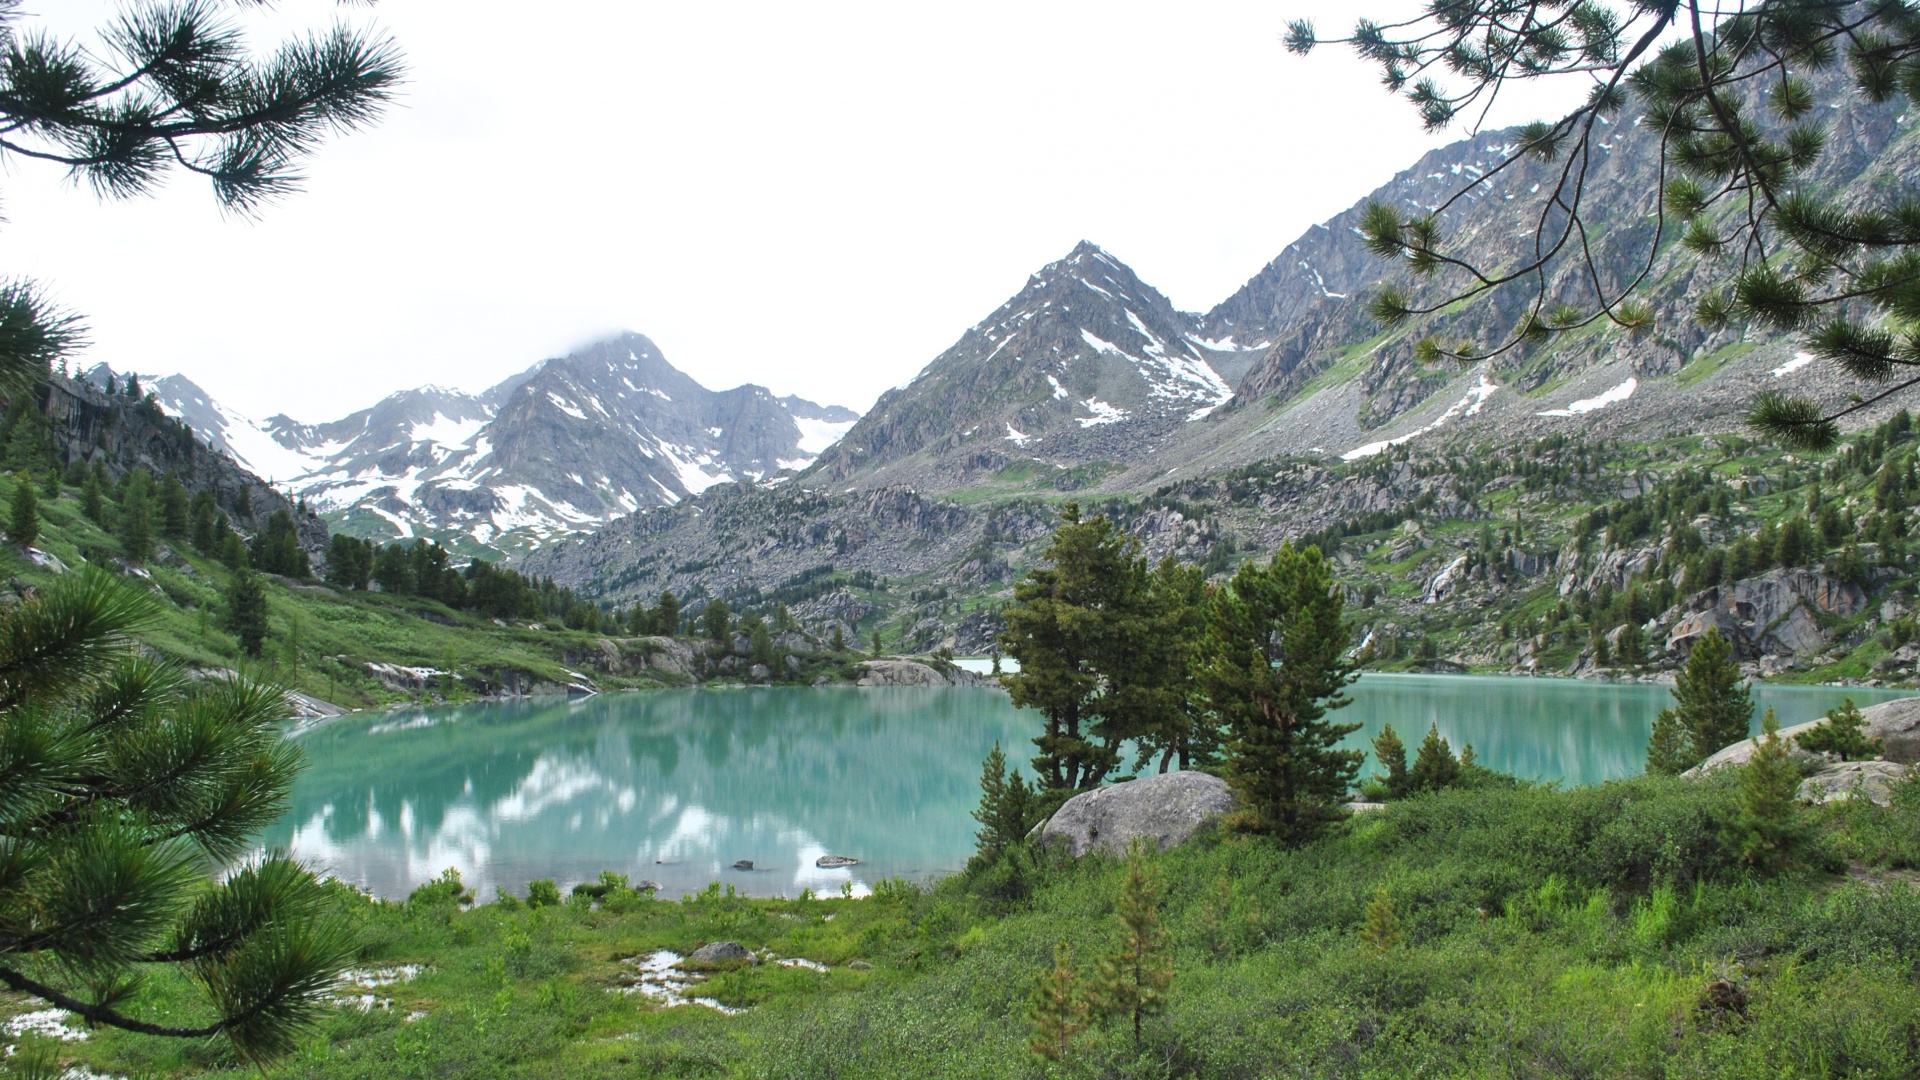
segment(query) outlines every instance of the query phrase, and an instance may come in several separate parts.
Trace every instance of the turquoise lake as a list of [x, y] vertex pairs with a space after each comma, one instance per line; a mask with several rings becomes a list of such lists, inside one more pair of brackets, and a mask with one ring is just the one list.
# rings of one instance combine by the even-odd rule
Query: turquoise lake
[[[971, 853], [980, 761], [996, 741], [1023, 762], [1039, 723], [996, 690], [834, 687], [661, 691], [359, 714], [320, 724], [296, 736], [308, 759], [286, 816], [262, 841], [384, 897], [403, 897], [416, 885], [453, 866], [485, 901], [501, 888], [521, 895], [532, 878], [555, 878], [565, 886], [610, 869], [659, 883], [665, 896], [680, 896], [718, 881], [757, 896], [856, 890], [885, 877], [925, 878], [957, 870]], [[1414, 747], [1432, 722], [1457, 748], [1471, 742], [1483, 764], [1530, 779], [1583, 785], [1639, 773], [1653, 716], [1672, 700], [1666, 686], [1501, 677], [1367, 675], [1339, 718], [1364, 725], [1349, 741], [1361, 747], [1388, 721]], [[1863, 706], [1911, 691], [1757, 686], [1755, 697], [1786, 725], [1814, 718], [1849, 696]], [[862, 860], [852, 869], [818, 870], [816, 858], [839, 853]], [[752, 860], [751, 872], [731, 869], [736, 860]]]

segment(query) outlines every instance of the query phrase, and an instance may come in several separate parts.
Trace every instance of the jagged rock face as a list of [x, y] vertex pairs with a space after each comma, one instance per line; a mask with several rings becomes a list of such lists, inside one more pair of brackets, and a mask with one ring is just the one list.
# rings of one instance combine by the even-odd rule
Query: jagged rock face
[[[1707, 333], [1691, 317], [1694, 300], [1727, 269], [1666, 242], [1654, 258], [1640, 294], [1657, 312], [1653, 332], [1636, 337], [1613, 330], [1568, 335], [1512, 350], [1471, 370], [1417, 362], [1415, 345], [1426, 336], [1490, 347], [1508, 340], [1531, 302], [1530, 290], [1506, 290], [1411, 320], [1405, 328], [1383, 329], [1366, 313], [1367, 298], [1383, 284], [1407, 288], [1415, 298], [1444, 299], [1467, 285], [1464, 275], [1417, 282], [1407, 268], [1378, 259], [1367, 250], [1359, 228], [1366, 206], [1376, 201], [1414, 216], [1436, 211], [1444, 238], [1471, 243], [1472, 257], [1481, 266], [1518, 267], [1531, 255], [1542, 197], [1552, 191], [1564, 163], [1523, 160], [1495, 171], [1516, 144], [1517, 130], [1489, 132], [1428, 153], [1392, 181], [1292, 242], [1244, 287], [1201, 318], [1202, 336], [1265, 346], [1218, 419], [1251, 410], [1255, 417], [1241, 421], [1268, 451], [1377, 452], [1388, 439], [1435, 438], [1465, 429], [1546, 432], [1647, 427], [1674, 432], [1727, 421], [1757, 386], [1769, 384], [1838, 399], [1845, 384], [1823, 365], [1797, 365], [1797, 340], [1750, 326]], [[1603, 281], [1628, 282], [1643, 271], [1659, 217], [1660, 159], [1657, 134], [1638, 125], [1639, 103], [1600, 125], [1583, 195], [1589, 241]], [[1824, 108], [1829, 146], [1807, 185], [1833, 191], [1851, 205], [1883, 200], [1890, 181], [1909, 182], [1920, 170], [1920, 149], [1903, 136], [1901, 103], [1874, 104], [1851, 92], [1843, 69], [1810, 76]], [[1563, 302], [1591, 306], [1592, 286], [1577, 259], [1553, 270], [1546, 285], [1547, 308]], [[1703, 357], [1714, 374], [1687, 388], [1665, 378]], [[1288, 424], [1265, 424], [1269, 409], [1287, 409]], [[1455, 199], [1470, 182], [1483, 175], [1487, 181]], [[1757, 103], [1747, 114], [1768, 115]]]
[[1065, 257], [1034, 274], [1023, 289], [933, 361], [905, 388], [889, 392], [815, 467], [807, 479], [829, 484], [911, 483], [939, 488], [1032, 460], [1054, 467], [1137, 460], [1170, 432], [1209, 413], [1232, 395], [1221, 368], [1232, 369], [1241, 349], [1200, 338], [1195, 316], [1181, 312], [1114, 257], [1084, 241]]
[[1692, 646], [1711, 627], [1730, 642], [1738, 659], [1754, 659], [1766, 656], [1800, 657], [1816, 653], [1829, 644], [1819, 621], [1819, 614], [1843, 617], [1856, 614], [1868, 604], [1863, 588], [1822, 571], [1778, 569], [1725, 586], [1711, 588], [1695, 595], [1687, 602], [1688, 611], [1668, 633], [1668, 652], [1685, 658]]
[[758, 385], [713, 392], [670, 365], [645, 336], [627, 333], [543, 362], [478, 395], [434, 386], [402, 391], [342, 419], [322, 424], [300, 424], [282, 415], [258, 424], [220, 405], [190, 381], [176, 375], [148, 381], [163, 408], [190, 425], [208, 443], [324, 509], [342, 531], [384, 539], [422, 535], [474, 554], [518, 552], [564, 534], [587, 530], [644, 507], [670, 505], [722, 482], [754, 482], [808, 465], [858, 418], [848, 410], [774, 395]]

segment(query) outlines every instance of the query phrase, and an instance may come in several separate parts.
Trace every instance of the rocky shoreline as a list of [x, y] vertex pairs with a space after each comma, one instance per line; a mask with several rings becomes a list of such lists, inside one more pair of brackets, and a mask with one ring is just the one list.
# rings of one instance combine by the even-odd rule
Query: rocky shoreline
[[[365, 663], [368, 673], [392, 690], [422, 695], [414, 701], [352, 709], [297, 690], [285, 694], [293, 720], [306, 723], [352, 714], [385, 712], [406, 708], [480, 702], [499, 702], [551, 697], [585, 698], [608, 692], [627, 692], [694, 687], [720, 688], [783, 685], [879, 687], [965, 686], [998, 688], [995, 678], [971, 672], [940, 658], [891, 656], [855, 661], [846, 675], [819, 674], [807, 683], [772, 680], [770, 672], [716, 673], [704, 678], [696, 676], [694, 644], [681, 639], [661, 638], [608, 639], [600, 641], [600, 648], [581, 657], [600, 661], [578, 665], [621, 681], [652, 677], [651, 685], [599, 686], [592, 673], [570, 670], [568, 682], [540, 678], [515, 670], [470, 674], [376, 662]], [[223, 669], [204, 669], [204, 676], [232, 675]], [[444, 693], [451, 690], [470, 692], [453, 699]]]

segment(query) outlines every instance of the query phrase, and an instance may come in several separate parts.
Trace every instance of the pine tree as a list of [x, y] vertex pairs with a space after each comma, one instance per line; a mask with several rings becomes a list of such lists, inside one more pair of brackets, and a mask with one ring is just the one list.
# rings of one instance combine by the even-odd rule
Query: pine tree
[[[300, 756], [279, 734], [287, 710], [281, 690], [240, 679], [187, 680], [179, 668], [138, 656], [132, 638], [154, 615], [153, 601], [96, 570], [61, 575], [33, 597], [0, 609], [0, 729], [7, 733], [9, 759], [0, 816], [10, 872], [0, 879], [0, 905], [10, 929], [0, 936], [0, 984], [75, 1014], [90, 1024], [182, 1038], [227, 1037], [245, 1059], [256, 1060], [284, 1051], [324, 1006], [335, 976], [357, 953], [345, 925], [325, 915], [329, 902], [322, 886], [294, 861], [270, 854], [213, 881], [206, 868], [237, 864], [260, 830], [281, 816]], [[207, 1005], [192, 1007], [169, 991], [164, 1013], [139, 1015], [147, 996], [125, 994], [144, 973], [164, 966], [204, 993]]]
[[184, 540], [188, 538], [190, 526], [190, 505], [188, 493], [176, 474], [168, 473], [161, 484], [160, 495], [160, 510], [161, 528], [164, 535], [173, 540]]
[[57, 500], [61, 494], [62, 485], [61, 480], [61, 473], [56, 460], [50, 458], [44, 470], [41, 474], [42, 494], [49, 500]]
[[[1679, 764], [1675, 772], [1697, 765], [1715, 752], [1746, 737], [1753, 710], [1750, 689], [1743, 683], [1729, 643], [1714, 629], [1709, 629], [1695, 644], [1671, 691], [1677, 704], [1670, 710], [1686, 736], [1684, 753], [1677, 753], [1677, 737], [1656, 723], [1655, 736], [1663, 740], [1659, 763], [1663, 772]], [[1656, 763], [1650, 746], [1649, 768]]]
[[1693, 756], [1691, 736], [1676, 710], [1671, 708], [1660, 711], [1654, 722], [1647, 750], [1646, 772], [1651, 775], [1677, 775], [1699, 763]]
[[1120, 941], [1114, 952], [1101, 961], [1092, 994], [1101, 1016], [1130, 1018], [1135, 1052], [1141, 1048], [1143, 1020], [1164, 1010], [1165, 998], [1173, 976], [1170, 942], [1159, 921], [1160, 882], [1136, 840], [1130, 853], [1115, 915], [1120, 928]]
[[[184, 1040], [224, 1036], [241, 1058], [256, 1065], [291, 1048], [356, 950], [344, 927], [326, 917], [325, 893], [299, 865], [271, 854], [212, 882], [205, 869], [234, 863], [260, 829], [282, 815], [298, 755], [278, 734], [286, 703], [282, 691], [239, 680], [186, 683], [177, 671], [133, 656], [128, 641], [149, 615], [145, 601], [96, 571], [63, 575], [32, 597], [0, 610], [0, 728], [8, 757], [1, 792], [0, 983], [98, 1025]], [[343, 29], [271, 52], [250, 47], [217, 4], [154, 5], [125, 15], [110, 32], [111, 49], [88, 49], [24, 26], [20, 4], [0, 3], [0, 36], [10, 53], [0, 80], [0, 159], [60, 164], [104, 197], [148, 192], [177, 164], [213, 178], [216, 196], [228, 207], [248, 211], [293, 186], [299, 161], [326, 131], [361, 127], [390, 95], [402, 68], [392, 43]], [[0, 282], [0, 398], [28, 395], [80, 339], [80, 324], [24, 282]], [[163, 962], [205, 991], [212, 1019], [174, 1020], [208, 1011], [177, 1009], [154, 1019], [130, 1013], [143, 971]], [[85, 510], [96, 523], [104, 522], [104, 476], [96, 459]], [[151, 544], [151, 525], [135, 515], [128, 554], [141, 559]]]
[[231, 570], [237, 572], [250, 569], [250, 562], [247, 547], [239, 533], [228, 526], [221, 541], [221, 561]]
[[719, 598], [714, 598], [704, 607], [701, 618], [701, 624], [708, 639], [715, 644], [725, 644], [730, 637], [731, 613], [727, 604]]
[[[1720, 6], [1647, 0], [1624, 4], [1453, 0], [1425, 4], [1420, 15], [1362, 3], [1347, 44], [1380, 70], [1387, 88], [1407, 98], [1431, 131], [1481, 115], [1506, 85], [1576, 82], [1589, 92], [1568, 114], [1521, 127], [1501, 159], [1428, 211], [1377, 202], [1365, 208], [1359, 229], [1373, 253], [1407, 269], [1415, 282], [1438, 282], [1433, 294], [1397, 281], [1376, 291], [1368, 307], [1389, 327], [1433, 316], [1462, 301], [1485, 299], [1477, 310], [1513, 313], [1492, 339], [1443, 339], [1444, 318], [1414, 351], [1422, 359], [1483, 360], [1607, 324], [1636, 335], [1652, 330], [1655, 310], [1636, 294], [1665, 279], [1654, 262], [1669, 241], [1702, 260], [1719, 257], [1695, 306], [1694, 319], [1708, 333], [1735, 325], [1801, 333], [1809, 352], [1873, 388], [1831, 406], [1769, 387], [1752, 400], [1748, 423], [1795, 448], [1828, 448], [1839, 438], [1839, 420], [1920, 384], [1920, 339], [1898, 331], [1920, 313], [1913, 271], [1920, 258], [1920, 195], [1897, 183], [1855, 193], [1817, 183], [1830, 139], [1824, 118], [1845, 101], [1920, 103], [1920, 20], [1910, 2], [1858, 3], [1847, 0], [1764, 0]], [[1633, 203], [1646, 189], [1627, 184], [1602, 193], [1585, 164], [1602, 158], [1626, 122], [1657, 140], [1659, 202], [1650, 213]], [[1511, 208], [1527, 234], [1445, 236], [1445, 209], [1523, 177], [1532, 162], [1542, 181]], [[1601, 247], [1586, 241], [1605, 225], [1594, 217], [1630, 207], [1650, 226], [1634, 239]], [[1305, 54], [1323, 40], [1305, 19], [1289, 24], [1286, 47]], [[1900, 129], [1883, 128], [1848, 150], [1872, 161]], [[1572, 304], [1543, 282], [1589, 280], [1595, 289]]]
[[1257, 828], [1290, 843], [1304, 842], [1344, 814], [1342, 805], [1364, 758], [1362, 752], [1338, 749], [1337, 743], [1361, 725], [1331, 723], [1325, 714], [1350, 702], [1341, 692], [1355, 677], [1341, 620], [1341, 595], [1333, 586], [1330, 568], [1316, 547], [1297, 549], [1288, 543], [1264, 566], [1245, 562], [1210, 606], [1207, 687], [1211, 707], [1224, 719], [1228, 734], [1226, 776]]
[[15, 471], [22, 471], [45, 466], [50, 454], [50, 437], [45, 419], [31, 398], [24, 395], [17, 399], [14, 408], [9, 414], [11, 424], [5, 439], [4, 466]]
[[1437, 792], [1454, 785], [1459, 779], [1460, 767], [1447, 742], [1437, 731], [1437, 724], [1430, 724], [1430, 728], [1419, 749], [1408, 777], [1408, 787], [1415, 792]]
[[249, 657], [256, 658], [261, 657], [268, 630], [268, 610], [267, 597], [258, 577], [248, 570], [242, 568], [232, 575], [226, 593], [226, 628], [238, 637], [242, 651]]
[[1410, 788], [1405, 746], [1391, 725], [1387, 723], [1371, 743], [1377, 761], [1385, 768], [1386, 772], [1375, 777], [1385, 788], [1388, 797], [1394, 799], [1403, 798], [1409, 793]]
[[1366, 906], [1361, 934], [1363, 940], [1377, 952], [1385, 953], [1400, 945], [1403, 937], [1398, 918], [1385, 886], [1379, 886]]
[[663, 591], [655, 607], [653, 616], [656, 633], [667, 636], [678, 636], [681, 619], [681, 607], [679, 599], [671, 591]]
[[996, 858], [1005, 851], [1024, 842], [1038, 808], [1035, 795], [1017, 769], [1009, 771], [1004, 753], [997, 741], [984, 762], [980, 784], [982, 793], [980, 804], [971, 814], [981, 827], [976, 836], [976, 854], [987, 859]]
[[[309, 560], [298, 539], [297, 531], [290, 514], [282, 508], [270, 515], [267, 524], [256, 537], [250, 551], [251, 564], [264, 572], [296, 578], [307, 578], [310, 569]], [[443, 558], [438, 564], [424, 569], [416, 567], [417, 581], [437, 581], [440, 573], [445, 567]], [[418, 550], [444, 551], [435, 545], [421, 545]]]
[[119, 526], [120, 539], [127, 558], [135, 563], [144, 562], [153, 554], [152, 510], [150, 502], [149, 483], [143, 470], [138, 470], [128, 475], [124, 488]]
[[8, 534], [15, 543], [24, 547], [30, 547], [38, 540], [40, 527], [37, 496], [31, 475], [23, 472], [16, 476], [9, 517]]
[[1062, 940], [1056, 945], [1052, 968], [1037, 980], [1030, 994], [1028, 1007], [1029, 1047], [1035, 1056], [1045, 1061], [1061, 1062], [1070, 1054], [1072, 1040], [1088, 1027], [1090, 1010], [1081, 986], [1081, 981], [1073, 965], [1072, 950], [1068, 942]]
[[221, 537], [227, 526], [214, 500], [211, 490], [195, 491], [190, 514], [192, 518], [192, 542], [195, 550], [203, 555], [219, 555], [221, 551]]
[[82, 506], [84, 515], [96, 525], [105, 528], [107, 521], [107, 514], [103, 482], [99, 470], [93, 470], [87, 474], [82, 490]]
[[765, 624], [756, 617], [749, 632], [750, 652], [753, 663], [773, 667], [776, 662], [771, 634]]
[[1222, 735], [1217, 718], [1207, 706], [1201, 679], [1206, 632], [1207, 598], [1205, 573], [1201, 567], [1181, 565], [1168, 556], [1153, 570], [1146, 599], [1149, 620], [1141, 648], [1135, 649], [1121, 688], [1132, 697], [1136, 714], [1145, 716], [1139, 741], [1142, 761], [1159, 756], [1159, 770], [1207, 768], [1217, 763]]
[[1796, 806], [1801, 777], [1788, 752], [1772, 710], [1768, 709], [1763, 719], [1763, 733], [1741, 775], [1737, 799], [1738, 807], [1734, 828], [1741, 859], [1763, 868], [1781, 865], [1793, 851], [1802, 831]]
[[[1067, 505], [1040, 566], [1033, 567], [1015, 586], [1013, 601], [1005, 610], [1000, 647], [1019, 662], [1020, 670], [1002, 677], [1014, 705], [1039, 711], [1044, 722], [1032, 763], [1046, 788], [1057, 791], [1085, 790], [1097, 786], [1118, 763], [1126, 741], [1145, 737], [1152, 747], [1156, 725], [1165, 724], [1164, 710], [1174, 704], [1165, 620], [1156, 618], [1149, 567], [1134, 542], [1103, 516], [1082, 519], [1078, 505]], [[1184, 737], [1161, 728], [1161, 750]]]
[[1795, 741], [1808, 752], [1833, 755], [1842, 761], [1867, 760], [1877, 756], [1883, 752], [1882, 740], [1867, 737], [1865, 730], [1865, 717], [1850, 698], [1846, 698], [1842, 705], [1827, 712], [1824, 721], [1799, 735]]

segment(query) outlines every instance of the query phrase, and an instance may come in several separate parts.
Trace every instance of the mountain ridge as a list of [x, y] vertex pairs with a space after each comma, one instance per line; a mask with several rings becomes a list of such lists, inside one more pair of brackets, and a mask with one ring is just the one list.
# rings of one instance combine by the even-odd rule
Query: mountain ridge
[[[762, 482], [807, 465], [858, 417], [851, 411], [748, 384], [714, 392], [671, 365], [646, 336], [629, 331], [538, 362], [477, 394], [436, 385], [402, 389], [336, 420], [305, 424], [280, 413], [260, 422], [224, 406], [182, 374], [141, 378], [162, 409], [186, 423], [204, 442], [320, 510], [339, 531], [380, 540], [429, 537], [464, 555], [513, 556], [647, 506], [670, 505], [726, 481]], [[103, 364], [84, 374], [98, 386], [115, 374]]]

